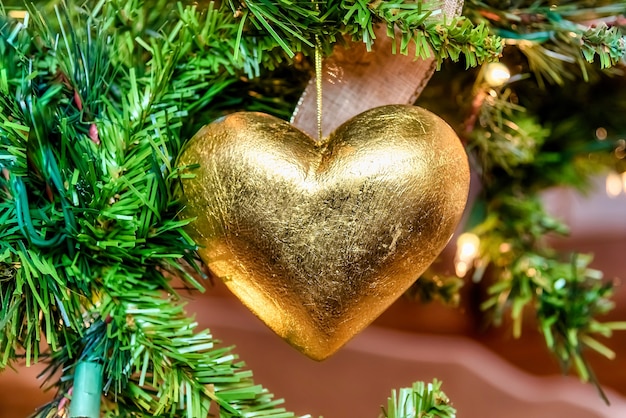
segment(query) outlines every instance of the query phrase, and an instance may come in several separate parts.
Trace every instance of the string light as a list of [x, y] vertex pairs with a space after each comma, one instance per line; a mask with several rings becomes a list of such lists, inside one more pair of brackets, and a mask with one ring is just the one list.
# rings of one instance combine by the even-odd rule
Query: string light
[[457, 249], [455, 259], [455, 271], [458, 277], [464, 277], [471, 268], [473, 267], [474, 261], [479, 252], [480, 240], [478, 236], [472, 233], [462, 233], [457, 240]]
[[490, 63], [485, 66], [484, 75], [484, 79], [487, 84], [491, 87], [498, 87], [504, 85], [511, 77], [510, 71], [507, 66], [501, 63]]
[[605, 187], [607, 195], [611, 198], [615, 198], [621, 194], [622, 192], [626, 193], [626, 173], [619, 174], [615, 172], [612, 172], [607, 175], [606, 180]]

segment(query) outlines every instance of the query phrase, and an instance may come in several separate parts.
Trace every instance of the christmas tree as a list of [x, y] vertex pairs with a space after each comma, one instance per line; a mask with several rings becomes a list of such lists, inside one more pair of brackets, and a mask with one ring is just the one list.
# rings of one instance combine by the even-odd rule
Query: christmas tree
[[[198, 246], [188, 229], [193, 219], [178, 216], [183, 208], [181, 184], [191, 173], [177, 163], [185, 144], [204, 124], [237, 111], [260, 111], [288, 121], [310, 79], [319, 74], [322, 57], [333, 57], [333, 48], [360, 44], [370, 51], [386, 37], [393, 39], [392, 52], [432, 61], [436, 71], [432, 79], [426, 69], [422, 81], [426, 86], [416, 103], [443, 117], [462, 139], [481, 187], [466, 209], [467, 218], [457, 244], [456, 275], [447, 278], [429, 268], [406, 293], [412, 298], [456, 303], [465, 276], [488, 287], [481, 307], [496, 323], [510, 316], [515, 337], [521, 333], [524, 310], [533, 312], [546, 344], [566, 370], [574, 369], [582, 379], [599, 386], [584, 354], [591, 350], [611, 358], [615, 353], [597, 338], [625, 328], [624, 322], [602, 322], [601, 316], [612, 309], [612, 284], [590, 267], [590, 255], [564, 255], [549, 247], [546, 236], [567, 233], [567, 226], [547, 213], [539, 194], [554, 185], [588, 189], [593, 174], [626, 172], [624, 145], [626, 103], [623, 99], [626, 4], [618, 1], [508, 2], [467, 2], [445, 16], [438, 2], [330, 0], [326, 2], [241, 1], [193, 3], [102, 0], [76, 4], [67, 2], [7, 3], [0, 12], [0, 320], [0, 370], [24, 360], [27, 365], [44, 362], [56, 397], [34, 414], [38, 417], [71, 416], [202, 416], [290, 417], [270, 392], [254, 382], [250, 371], [185, 312], [179, 288], [204, 290], [207, 273], [197, 255]], [[455, 416], [438, 382], [419, 383], [393, 394], [384, 410], [385, 416]]]

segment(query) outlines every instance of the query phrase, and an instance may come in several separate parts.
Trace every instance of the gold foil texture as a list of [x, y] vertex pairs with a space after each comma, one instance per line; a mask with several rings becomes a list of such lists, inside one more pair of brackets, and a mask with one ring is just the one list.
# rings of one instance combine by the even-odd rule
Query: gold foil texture
[[310, 358], [321, 360], [331, 355], [378, 316], [411, 285], [438, 255], [450, 238], [463, 212], [469, 188], [469, 167], [463, 147], [451, 128], [434, 114], [414, 106], [392, 105], [372, 109], [356, 116], [341, 126], [321, 144], [284, 121], [261, 113], [235, 113], [203, 127], [189, 142], [179, 161], [179, 165], [199, 164], [194, 178], [183, 180], [184, 204], [183, 218], [196, 218], [188, 231], [201, 247], [198, 253], [212, 272], [221, 278], [235, 295], [276, 333]]

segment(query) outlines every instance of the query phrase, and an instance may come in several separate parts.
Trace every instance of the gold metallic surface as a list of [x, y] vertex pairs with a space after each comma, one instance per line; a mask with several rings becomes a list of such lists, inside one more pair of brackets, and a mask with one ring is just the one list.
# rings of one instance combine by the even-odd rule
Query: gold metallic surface
[[201, 246], [200, 255], [214, 274], [222, 278], [233, 293], [275, 332], [309, 357], [318, 360], [328, 357], [377, 317], [418, 278], [448, 242], [463, 212], [469, 188], [469, 169], [464, 149], [452, 129], [442, 120], [428, 111], [413, 106], [391, 105], [366, 111], [342, 125], [321, 145], [283, 120], [259, 113], [235, 113], [203, 127], [190, 141], [179, 161], [180, 165], [199, 163], [201, 167], [192, 171], [197, 177], [183, 181], [185, 201], [184, 218], [198, 217], [190, 226], [190, 233]]

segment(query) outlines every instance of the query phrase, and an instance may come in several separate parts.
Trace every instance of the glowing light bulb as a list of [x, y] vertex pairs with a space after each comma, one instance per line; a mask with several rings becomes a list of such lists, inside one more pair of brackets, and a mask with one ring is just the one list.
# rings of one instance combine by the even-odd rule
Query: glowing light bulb
[[618, 196], [622, 191], [624, 187], [623, 178], [618, 174], [614, 172], [607, 174], [605, 188], [606, 186], [606, 192], [609, 197], [614, 198]]
[[485, 66], [484, 77], [485, 82], [491, 87], [498, 87], [504, 85], [511, 77], [510, 71], [504, 64], [500, 63], [490, 63]]
[[464, 277], [467, 273], [469, 269], [469, 267], [466, 262], [461, 261], [457, 261], [455, 265], [455, 271], [457, 276], [460, 277]]
[[455, 271], [458, 277], [464, 277], [471, 268], [473, 267], [474, 261], [479, 252], [480, 240], [478, 236], [472, 233], [462, 233], [457, 240], [457, 249], [455, 259]]
[[622, 186], [623, 192], [626, 193], [626, 172], [624, 172], [621, 174]]

